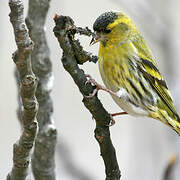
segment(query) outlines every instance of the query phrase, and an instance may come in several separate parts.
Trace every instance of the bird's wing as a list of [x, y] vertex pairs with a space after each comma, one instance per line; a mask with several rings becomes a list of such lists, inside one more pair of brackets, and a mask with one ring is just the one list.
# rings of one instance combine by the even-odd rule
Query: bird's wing
[[140, 57], [139, 69], [142, 73], [147, 81], [151, 84], [152, 88], [154, 88], [159, 96], [165, 104], [168, 107], [167, 112], [169, 112], [169, 109], [179, 120], [179, 117], [174, 106], [172, 98], [165, 81], [163, 79], [157, 67], [156, 61], [155, 61], [151, 51], [143, 37], [139, 34], [138, 35], [133, 42], [133, 44], [137, 50], [138, 52], [138, 57]]
[[167, 112], [169, 112], [169, 110], [176, 116], [178, 117], [178, 115], [174, 106], [172, 98], [170, 93], [167, 87], [166, 83], [163, 79], [158, 69], [154, 63], [153, 65], [153, 61], [148, 59], [140, 58], [140, 59], [138, 67], [139, 69], [142, 73], [145, 79], [151, 84], [152, 88], [154, 88], [159, 96], [165, 104], [168, 107]]

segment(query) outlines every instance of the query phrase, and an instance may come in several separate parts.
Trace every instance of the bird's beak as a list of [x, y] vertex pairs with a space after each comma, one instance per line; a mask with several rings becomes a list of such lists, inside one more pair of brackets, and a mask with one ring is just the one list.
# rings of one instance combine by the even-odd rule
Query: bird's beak
[[95, 33], [95, 34], [92, 39], [90, 43], [90, 46], [95, 44], [96, 43], [100, 41], [101, 37], [99, 34]]

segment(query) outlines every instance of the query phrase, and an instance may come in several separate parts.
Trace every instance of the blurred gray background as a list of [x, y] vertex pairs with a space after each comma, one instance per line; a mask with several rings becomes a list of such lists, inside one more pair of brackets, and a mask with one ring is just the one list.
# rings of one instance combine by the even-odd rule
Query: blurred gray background
[[[66, 180], [101, 180], [105, 178], [103, 159], [100, 156], [99, 146], [94, 138], [94, 133], [95, 123], [92, 119], [91, 115], [83, 105], [81, 96], [76, 86], [69, 75], [63, 68], [60, 61], [62, 52], [52, 31], [54, 26], [53, 17], [55, 13], [72, 16], [77, 26], [87, 27], [91, 28], [94, 21], [102, 12], [113, 10], [125, 12], [131, 17], [144, 36], [158, 62], [160, 69], [166, 80], [174, 99], [177, 110], [180, 114], [180, 73], [179, 69], [180, 65], [180, 40], [179, 36], [180, 28], [180, 1], [156, 0], [94, 0], [88, 1], [78, 0], [74, 1], [70, 0], [62, 0], [58, 1], [52, 0], [50, 10], [48, 14], [46, 26], [47, 37], [51, 53], [51, 59], [53, 64], [54, 80], [54, 88], [52, 93], [52, 97], [54, 101], [54, 118], [55, 124], [58, 130], [58, 141], [56, 157], [56, 165], [57, 179]], [[122, 174], [122, 180], [162, 180], [162, 176], [170, 155], [180, 153], [180, 140], [174, 131], [157, 121], [147, 118], [143, 119], [126, 116], [116, 117], [116, 124], [111, 129], [111, 135], [113, 143], [116, 149], [118, 161]], [[12, 166], [12, 149], [13, 143], [20, 137], [20, 127], [16, 116], [17, 102], [17, 90], [14, 75], [15, 66], [11, 58], [13, 53], [16, 49], [14, 36], [8, 15], [10, 11], [7, 0], [1, 0], [0, 13], [0, 20], [1, 24], [0, 33], [0, 80], [1, 84], [0, 103], [0, 117], [1, 121], [0, 132], [0, 179], [5, 179]], [[100, 92], [99, 97], [107, 110], [112, 113], [121, 111], [118, 107], [107, 93]], [[97, 64], [87, 63], [81, 67], [88, 73], [92, 75], [98, 82], [102, 83], [98, 69]], [[80, 37], [80, 41], [84, 44], [85, 49], [96, 54], [98, 53], [98, 45], [89, 47], [90, 38], [84, 37]], [[175, 176], [173, 180], [178, 180], [178, 170], [180, 166], [177, 164], [174, 172]], [[25, 12], [27, 12], [27, 7], [28, 1], [25, 1]]]

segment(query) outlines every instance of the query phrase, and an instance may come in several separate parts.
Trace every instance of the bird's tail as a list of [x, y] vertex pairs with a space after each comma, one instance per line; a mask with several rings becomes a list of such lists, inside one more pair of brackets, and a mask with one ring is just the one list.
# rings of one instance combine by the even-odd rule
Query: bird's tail
[[167, 112], [163, 110], [161, 111], [160, 112], [163, 117], [162, 116], [160, 120], [169, 126], [175, 131], [176, 131], [176, 132], [180, 137], [180, 118], [177, 114], [170, 117], [167, 113]]
[[160, 108], [158, 112], [156, 112], [150, 113], [150, 116], [161, 121], [162, 122], [167, 125], [175, 131], [176, 131], [176, 132], [180, 137], [180, 117], [178, 115], [174, 115], [170, 116], [168, 114], [165, 110], [160, 110]]
[[[173, 123], [169, 123], [173, 130], [174, 129], [176, 131], [179, 136], [180, 136], [180, 124], [179, 120], [180, 122], [179, 118], [178, 120], [176, 119], [174, 119], [170, 121], [173, 121]], [[168, 122], [169, 122], [169, 121], [168, 120]]]

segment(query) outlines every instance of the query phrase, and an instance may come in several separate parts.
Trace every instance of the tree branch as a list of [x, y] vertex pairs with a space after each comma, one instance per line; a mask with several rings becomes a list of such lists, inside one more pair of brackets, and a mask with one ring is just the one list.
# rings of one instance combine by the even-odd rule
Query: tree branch
[[34, 42], [35, 46], [32, 55], [32, 63], [33, 71], [38, 79], [38, 84], [37, 88], [36, 95], [39, 105], [39, 109], [37, 117], [38, 122], [39, 126], [39, 131], [36, 138], [34, 151], [32, 159], [32, 168], [34, 176], [36, 180], [52, 180], [56, 179], [55, 172], [55, 158], [54, 160], [56, 142], [57, 136], [57, 132], [52, 118], [53, 108], [52, 100], [50, 96], [53, 84], [53, 80], [54, 78], [52, 72], [52, 65], [50, 59], [50, 54], [45, 35], [44, 26], [49, 6], [50, 0], [30, 0], [29, 3], [28, 15], [26, 19], [26, 23], [29, 29], [30, 36]]
[[35, 93], [37, 85], [37, 80], [32, 70], [31, 65], [31, 55], [34, 45], [28, 34], [27, 28], [26, 28], [24, 20], [24, 8], [23, 4], [21, 0], [9, 0], [9, 4], [11, 11], [10, 15], [10, 20], [12, 24], [14, 31], [15, 38], [18, 49], [13, 55], [13, 59], [17, 67], [19, 74], [20, 87], [21, 87], [20, 91], [21, 95], [21, 102], [22, 116], [22, 120], [23, 132], [18, 142], [14, 144], [13, 151], [13, 166], [12, 171], [8, 174], [7, 179], [12, 180], [18, 179], [19, 180], [25, 180], [27, 175], [29, 164], [30, 156], [30, 152], [33, 146], [36, 134], [37, 128], [36, 116], [38, 109], [38, 103], [35, 96]]
[[96, 121], [95, 137], [99, 144], [102, 157], [104, 161], [106, 174], [106, 180], [119, 180], [121, 175], [117, 161], [115, 150], [112, 144], [110, 137], [110, 133], [108, 125], [111, 121], [111, 117], [109, 113], [105, 110], [99, 99], [95, 96], [91, 98], [86, 98], [85, 95], [89, 95], [95, 87], [90, 84], [91, 83], [86, 83], [87, 81], [86, 75], [85, 75], [83, 70], [79, 68], [78, 63], [84, 63], [83, 54], [84, 55], [89, 58], [85, 60], [93, 61], [91, 56], [80, 48], [80, 50], [83, 55], [81, 56], [77, 55], [80, 52], [74, 47], [74, 43], [79, 44], [79, 42], [74, 39], [74, 35], [79, 30], [75, 26], [73, 21], [70, 17], [66, 16], [61, 16], [55, 15], [54, 19], [56, 25], [54, 29], [55, 36], [56, 36], [63, 51], [62, 63], [64, 67], [69, 73], [78, 87], [80, 91], [84, 97], [83, 102], [86, 107], [91, 113]]
[[173, 177], [173, 171], [175, 167], [177, 161], [177, 157], [178, 158], [176, 154], [172, 154], [169, 158], [169, 160], [164, 172], [163, 176], [163, 180], [171, 180], [173, 179], [172, 175]]

